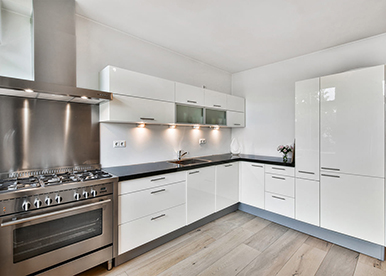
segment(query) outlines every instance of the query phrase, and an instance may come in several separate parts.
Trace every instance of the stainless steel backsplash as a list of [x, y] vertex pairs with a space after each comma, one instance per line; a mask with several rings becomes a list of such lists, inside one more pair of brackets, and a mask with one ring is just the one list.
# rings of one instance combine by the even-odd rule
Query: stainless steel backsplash
[[99, 105], [93, 105], [23, 98], [0, 96], [0, 173], [8, 173], [16, 171], [43, 169], [68, 166], [74, 166], [100, 163], [99, 114]]

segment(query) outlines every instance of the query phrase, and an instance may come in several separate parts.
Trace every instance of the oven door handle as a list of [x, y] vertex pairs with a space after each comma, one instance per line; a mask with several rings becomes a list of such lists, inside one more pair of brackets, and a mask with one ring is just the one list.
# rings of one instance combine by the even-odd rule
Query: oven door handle
[[73, 211], [80, 210], [88, 208], [99, 205], [103, 205], [107, 203], [111, 202], [111, 198], [106, 200], [97, 202], [85, 205], [75, 207], [68, 209], [53, 212], [45, 214], [43, 214], [31, 217], [25, 218], [20, 219], [8, 222], [3, 223], [2, 222], [0, 226], [3, 227], [11, 226], [36, 220], [65, 213]]

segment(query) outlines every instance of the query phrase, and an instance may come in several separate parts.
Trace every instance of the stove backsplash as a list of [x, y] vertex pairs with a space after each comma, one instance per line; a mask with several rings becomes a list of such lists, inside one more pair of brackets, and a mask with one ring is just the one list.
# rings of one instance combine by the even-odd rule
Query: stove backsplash
[[99, 110], [98, 105], [93, 105], [34, 99], [0, 96], [0, 175], [8, 174], [17, 171], [36, 170], [68, 166], [93, 165], [98, 165], [100, 161]]

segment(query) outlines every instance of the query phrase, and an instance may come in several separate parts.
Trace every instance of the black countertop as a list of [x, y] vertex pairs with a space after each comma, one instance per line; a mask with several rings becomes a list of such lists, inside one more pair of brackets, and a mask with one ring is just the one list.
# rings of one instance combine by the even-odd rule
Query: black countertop
[[274, 157], [242, 154], [238, 155], [226, 154], [219, 155], [215, 155], [200, 157], [196, 157], [199, 159], [203, 159], [211, 161], [205, 163], [183, 166], [176, 164], [170, 163], [167, 161], [140, 164], [124, 166], [112, 167], [107, 167], [102, 169], [106, 171], [118, 177], [119, 177], [119, 181], [131, 180], [133, 179], [175, 172], [188, 170], [210, 166], [234, 162], [240, 161], [244, 161], [268, 164], [273, 165], [278, 165], [285, 166], [294, 167], [295, 163], [283, 163], [282, 158], [278, 157]]

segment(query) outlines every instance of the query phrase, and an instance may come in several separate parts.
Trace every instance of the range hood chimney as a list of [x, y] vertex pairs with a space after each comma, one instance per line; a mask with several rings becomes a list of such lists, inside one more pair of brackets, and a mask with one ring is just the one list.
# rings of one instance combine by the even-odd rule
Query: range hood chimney
[[[76, 87], [76, 49], [75, 16], [75, 0], [33, 0], [33, 47], [34, 81], [5, 77], [0, 76], [0, 88], [9, 89], [19, 91], [16, 93], [11, 93], [12, 96], [22, 96], [65, 101], [73, 102], [94, 103], [112, 99], [112, 94], [107, 92]], [[28, 89], [34, 93], [26, 96], [24, 91]], [[7, 94], [4, 89], [0, 89], [1, 94]]]

